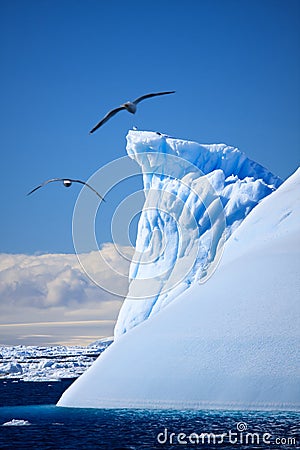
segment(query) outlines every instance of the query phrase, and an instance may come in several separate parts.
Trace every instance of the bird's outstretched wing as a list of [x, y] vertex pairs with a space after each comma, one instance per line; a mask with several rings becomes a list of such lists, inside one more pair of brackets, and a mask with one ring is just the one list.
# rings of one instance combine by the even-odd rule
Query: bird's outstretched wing
[[99, 197], [105, 202], [105, 199], [91, 186], [87, 183], [83, 181], [79, 180], [76, 180], [70, 179], [71, 182], [74, 182], [82, 184], [86, 186], [90, 189]]
[[144, 100], [148, 98], [149, 98], [162, 95], [171, 94], [176, 92], [174, 91], [165, 91], [167, 92], [152, 93], [144, 95], [134, 100], [133, 102], [135, 105]]
[[112, 117], [120, 111], [127, 108], [123, 107], [125, 106], [121, 106], [119, 107], [114, 109], [107, 113], [103, 119], [90, 131], [90, 135], [91, 134], [99, 128], [105, 123]]
[[48, 184], [49, 183], [59, 181], [64, 181], [64, 179], [60, 178], [52, 178], [54, 179], [50, 179], [44, 182], [32, 190], [27, 194], [27, 196], [31, 194], [42, 187]]

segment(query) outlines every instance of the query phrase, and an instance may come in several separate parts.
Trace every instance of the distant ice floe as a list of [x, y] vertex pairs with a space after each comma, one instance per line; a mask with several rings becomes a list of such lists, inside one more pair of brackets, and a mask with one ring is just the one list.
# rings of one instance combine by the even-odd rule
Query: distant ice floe
[[2, 426], [28, 426], [32, 424], [28, 421], [23, 419], [12, 419], [11, 421], [3, 423]]
[[76, 378], [82, 374], [107, 347], [111, 344], [112, 339], [105, 339], [96, 341], [87, 347], [73, 346], [56, 346], [52, 347], [30, 346], [0, 347], [0, 379], [9, 379], [40, 382], [51, 381], [57, 381], [68, 378]]

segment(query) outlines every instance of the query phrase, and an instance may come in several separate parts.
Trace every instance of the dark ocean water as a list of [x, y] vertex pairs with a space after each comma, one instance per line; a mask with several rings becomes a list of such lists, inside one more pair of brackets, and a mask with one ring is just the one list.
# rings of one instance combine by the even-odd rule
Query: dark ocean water
[[[0, 449], [14, 449], [18, 450], [29, 449], [80, 449], [84, 450], [95, 449], [174, 449], [185, 448], [208, 449], [299, 449], [299, 433], [300, 413], [293, 412], [217, 411], [122, 410], [59, 408], [54, 405], [71, 381], [40, 383], [13, 383], [0, 381]], [[13, 419], [29, 421], [30, 425], [16, 426], [2, 426]], [[214, 433], [210, 435], [202, 433]]]

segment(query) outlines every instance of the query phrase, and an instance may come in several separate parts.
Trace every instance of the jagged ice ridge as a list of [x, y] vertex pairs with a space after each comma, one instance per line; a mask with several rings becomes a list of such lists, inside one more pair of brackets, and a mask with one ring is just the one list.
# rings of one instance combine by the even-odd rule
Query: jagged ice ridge
[[121, 309], [115, 329], [115, 338], [159, 311], [198, 280], [204, 282], [215, 268], [219, 260], [224, 243], [254, 207], [265, 197], [281, 184], [281, 180], [253, 161], [236, 148], [223, 144], [205, 145], [177, 139], [151, 132], [130, 131], [127, 136], [127, 154], [140, 164], [143, 174], [145, 201], [138, 228], [136, 249], [129, 275], [131, 279], [128, 295]]

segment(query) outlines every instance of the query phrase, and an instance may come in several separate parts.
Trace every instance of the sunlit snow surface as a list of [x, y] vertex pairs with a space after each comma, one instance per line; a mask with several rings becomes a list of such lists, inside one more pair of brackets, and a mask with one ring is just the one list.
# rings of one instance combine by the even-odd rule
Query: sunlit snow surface
[[[171, 408], [296, 409], [300, 407], [299, 378], [299, 283], [300, 251], [299, 246], [300, 170], [274, 191], [281, 181], [258, 165], [250, 161], [238, 150], [221, 145], [207, 146], [170, 139], [150, 133], [132, 133], [128, 137], [128, 152], [138, 160], [144, 150], [166, 154], [172, 151], [183, 157], [188, 157], [201, 166], [201, 171], [208, 174], [216, 192], [227, 209], [225, 226], [217, 236], [226, 238], [224, 255], [217, 269], [201, 284], [201, 268], [208, 269], [201, 253], [197, 253], [196, 270], [189, 271], [190, 284], [183, 280], [190, 289], [169, 290], [162, 299], [159, 292], [155, 298], [126, 300], [118, 321], [118, 338], [102, 355], [62, 396], [59, 406], [115, 408]], [[158, 217], [145, 211], [140, 219], [137, 249], [148, 251], [147, 235]], [[146, 201], [154, 183], [161, 183], [166, 191], [175, 183], [168, 177], [159, 177], [154, 173], [145, 176]], [[131, 269], [134, 278], [129, 288], [131, 297], [136, 279], [144, 270], [149, 273], [149, 268], [137, 263]], [[165, 220], [157, 213], [163, 224], [164, 234], [173, 241], [166, 264], [170, 261], [175, 240]], [[147, 172], [147, 159], [142, 155], [140, 161]], [[159, 169], [152, 158], [151, 165], [156, 174]], [[181, 168], [178, 163], [174, 176], [177, 180]], [[193, 244], [195, 235], [186, 230]], [[204, 237], [200, 227], [198, 241]], [[182, 188], [174, 186], [175, 195]], [[221, 215], [215, 214], [213, 219], [217, 221]], [[168, 307], [162, 307], [166, 298]], [[203, 216], [194, 214], [201, 221]], [[141, 291], [142, 280], [137, 287]], [[212, 203], [205, 199], [208, 206]], [[256, 204], [255, 209], [247, 215]]]

